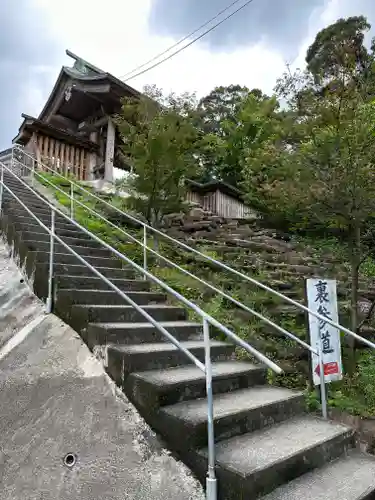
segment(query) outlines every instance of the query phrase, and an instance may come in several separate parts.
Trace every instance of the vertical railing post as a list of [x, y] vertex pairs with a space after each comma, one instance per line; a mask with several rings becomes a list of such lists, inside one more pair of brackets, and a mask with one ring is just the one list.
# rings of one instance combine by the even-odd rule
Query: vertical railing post
[[70, 185], [70, 215], [73, 220], [74, 218], [74, 187], [72, 182]]
[[[33, 157], [31, 161], [32, 161], [31, 178], [31, 183], [32, 187], [34, 185], [35, 171], [35, 161]], [[25, 161], [25, 167], [24, 167], [27, 173], [26, 162], [26, 158]]]
[[48, 295], [46, 303], [46, 307], [47, 313], [52, 313], [53, 293], [53, 282], [54, 260], [54, 251], [55, 229], [55, 209], [51, 208], [51, 216], [50, 239], [50, 247], [49, 262], [48, 285]]
[[[143, 267], [146, 272], [147, 270], [147, 264], [148, 266], [147, 259], [147, 228], [145, 224], [143, 226]], [[144, 275], [144, 279], [146, 279], [146, 275]]]
[[321, 344], [319, 342], [318, 351], [319, 359], [320, 381], [321, 407], [322, 405], [322, 415], [324, 419], [327, 419], [328, 415], [327, 410], [327, 398], [326, 393], [325, 378], [324, 367], [323, 352]]
[[210, 349], [211, 348], [210, 335], [210, 326], [207, 319], [203, 318], [203, 325], [204, 343], [205, 351], [205, 367], [207, 402], [207, 406], [208, 422], [207, 426], [208, 438], [208, 468], [206, 480], [206, 500], [217, 500], [217, 481], [215, 473], [215, 452], [214, 429], [213, 400], [212, 377], [212, 369]]
[[1, 172], [0, 189], [0, 214], [2, 213], [3, 207], [3, 202], [4, 184], [4, 167], [5, 166], [1, 165]]

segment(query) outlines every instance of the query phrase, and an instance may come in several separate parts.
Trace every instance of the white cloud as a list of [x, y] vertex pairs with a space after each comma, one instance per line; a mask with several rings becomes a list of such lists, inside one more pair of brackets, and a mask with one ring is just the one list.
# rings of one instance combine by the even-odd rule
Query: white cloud
[[[148, 28], [148, 17], [151, 0], [107, 0], [103, 3], [98, 3], [87, 0], [65, 0], [64, 5], [46, 0], [34, 0], [40, 4], [49, 16], [52, 30], [66, 47], [96, 65], [117, 76], [121, 76], [173, 44], [174, 39], [150, 35]], [[133, 86], [140, 89], [147, 83], [153, 83], [162, 88], [179, 92], [186, 90], [197, 91], [200, 96], [207, 93], [216, 85], [236, 83], [259, 88], [267, 92], [271, 92], [276, 79], [285, 69], [285, 61], [277, 53], [265, 49], [261, 44], [230, 53], [212, 53], [205, 47], [204, 43], [196, 44], [157, 68], [129, 82]]]
[[[152, 0], [107, 0], [101, 3], [90, 0], [65, 0], [63, 4], [49, 0], [32, 0], [43, 8], [50, 21], [50, 29], [59, 40], [61, 45], [107, 71], [120, 77], [173, 44], [176, 40], [165, 37], [151, 35], [148, 26], [149, 13]], [[195, 44], [167, 62], [137, 78], [129, 80], [129, 84], [140, 90], [146, 84], [155, 84], [167, 91], [172, 90], [177, 92], [196, 91], [199, 96], [208, 93], [214, 86], [235, 83], [260, 88], [265, 92], [271, 93], [277, 78], [285, 71], [287, 61], [282, 58], [278, 52], [266, 49], [261, 42], [257, 45], [226, 53], [210, 52], [204, 42]], [[318, 30], [336, 19], [340, 14], [347, 15], [346, 9], [341, 13], [348, 0], [330, 0], [325, 9], [318, 9], [312, 13], [308, 32], [292, 67], [303, 66], [306, 50]], [[61, 64], [72, 64], [62, 51], [61, 58], [56, 64], [56, 77]]]

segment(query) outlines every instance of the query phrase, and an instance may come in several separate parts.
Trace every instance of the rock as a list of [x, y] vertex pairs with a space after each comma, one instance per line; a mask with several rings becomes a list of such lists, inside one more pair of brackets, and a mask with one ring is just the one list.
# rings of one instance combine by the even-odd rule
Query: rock
[[207, 229], [211, 226], [211, 222], [207, 221], [201, 221], [199, 222], [193, 222], [185, 224], [181, 227], [181, 230], [185, 232], [194, 232]]
[[190, 209], [189, 218], [193, 221], [199, 221], [203, 220], [205, 216], [205, 212], [203, 208], [197, 207], [196, 207], [191, 210]]
[[225, 219], [223, 217], [215, 215], [211, 215], [210, 218], [212, 221], [218, 223], [216, 224], [221, 224], [225, 223]]
[[230, 244], [242, 247], [251, 249], [255, 251], [261, 251], [269, 253], [274, 253], [278, 251], [278, 250], [268, 244], [250, 240], [246, 240], [234, 238], [235, 239], [228, 240], [226, 244]]
[[171, 226], [179, 226], [183, 224], [185, 215], [182, 213], [173, 213], [168, 215], [164, 218], [165, 222], [165, 225], [170, 227]]
[[291, 237], [289, 234], [281, 231], [276, 230], [278, 231], [275, 231], [274, 236], [275, 238], [283, 240], [287, 242], [290, 242], [292, 238]]
[[363, 299], [358, 302], [358, 309], [360, 313], [361, 314], [365, 316], [366, 315], [367, 315], [370, 309], [372, 302], [368, 300], [363, 300]]

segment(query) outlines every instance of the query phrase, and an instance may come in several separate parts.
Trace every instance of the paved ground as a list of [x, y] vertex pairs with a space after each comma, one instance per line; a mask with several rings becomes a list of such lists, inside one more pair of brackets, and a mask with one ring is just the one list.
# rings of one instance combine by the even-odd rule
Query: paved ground
[[[2, 500], [63, 500], [67, 499], [94, 500], [148, 500], [203, 500], [204, 496], [201, 488], [185, 467], [169, 455], [157, 438], [143, 422], [133, 407], [117, 389], [76, 333], [53, 315], [45, 316], [42, 305], [30, 292], [14, 264], [7, 258], [7, 249], [0, 244], [0, 487]], [[66, 454], [73, 454], [76, 463], [71, 469], [63, 464]]]

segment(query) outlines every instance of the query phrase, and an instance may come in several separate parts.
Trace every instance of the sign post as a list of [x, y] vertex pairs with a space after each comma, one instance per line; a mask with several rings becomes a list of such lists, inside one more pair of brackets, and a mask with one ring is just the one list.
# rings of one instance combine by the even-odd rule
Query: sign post
[[[311, 346], [321, 353], [321, 363], [317, 356], [311, 356], [313, 380], [315, 386], [320, 385], [322, 380], [326, 383], [342, 379], [343, 373], [342, 369], [341, 346], [340, 331], [323, 320], [317, 318], [309, 313], [309, 325]], [[336, 280], [311, 279], [307, 279], [306, 283], [308, 307], [309, 309], [334, 322], [338, 323], [338, 310], [337, 301]], [[321, 387], [321, 395], [323, 396], [325, 387]], [[322, 407], [325, 402], [322, 401]]]

